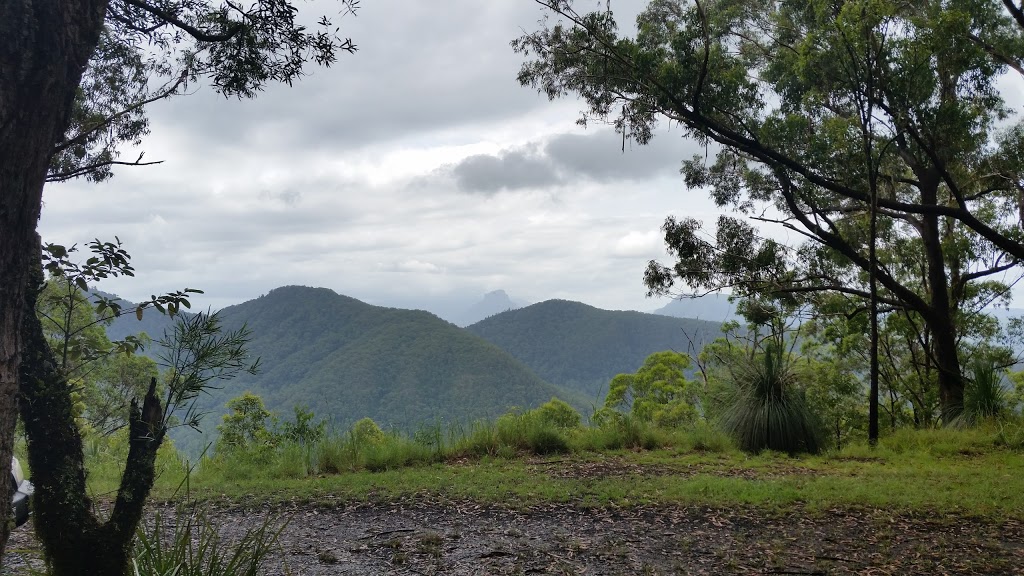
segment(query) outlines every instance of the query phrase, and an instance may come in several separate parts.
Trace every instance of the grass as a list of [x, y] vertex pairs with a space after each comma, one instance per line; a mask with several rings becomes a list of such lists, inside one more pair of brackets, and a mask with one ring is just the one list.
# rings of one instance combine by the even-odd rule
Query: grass
[[[525, 507], [548, 503], [569, 503], [581, 506], [676, 505], [751, 506], [781, 512], [797, 508], [805, 511], [867, 507], [914, 513], [948, 513], [995, 518], [1024, 518], [1024, 455], [1013, 439], [1022, 434], [1018, 425], [990, 425], [966, 430], [901, 430], [883, 439], [877, 449], [855, 443], [838, 452], [796, 457], [769, 451], [753, 456], [738, 451], [724, 435], [707, 426], [688, 430], [658, 430], [633, 422], [614, 429], [586, 428], [559, 431], [526, 423], [501, 421], [442, 434], [437, 431], [407, 437], [391, 433], [378, 443], [359, 443], [349, 437], [330, 437], [307, 449], [283, 445], [271, 461], [253, 461], [242, 455], [204, 460], [189, 480], [192, 497], [269, 503], [306, 502], [329, 506], [358, 502], [389, 502], [411, 499], [430, 501], [470, 500], [488, 504]], [[158, 499], [173, 499], [184, 476], [184, 467], [170, 451], [160, 456], [160, 475], [153, 496]], [[116, 485], [115, 469], [93, 456], [89, 482], [97, 494], [110, 494]], [[558, 441], [537, 435], [558, 433]]]

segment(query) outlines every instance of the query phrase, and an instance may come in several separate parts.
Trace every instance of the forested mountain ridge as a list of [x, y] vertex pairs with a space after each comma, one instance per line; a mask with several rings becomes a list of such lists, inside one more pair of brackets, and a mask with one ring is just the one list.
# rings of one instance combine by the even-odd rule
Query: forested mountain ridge
[[318, 416], [329, 417], [340, 425], [368, 416], [384, 426], [410, 427], [437, 419], [460, 420], [495, 416], [513, 407], [534, 407], [556, 396], [580, 404], [577, 396], [544, 381], [502, 349], [427, 312], [373, 306], [327, 289], [290, 286], [276, 289], [256, 299], [220, 310], [225, 329], [236, 329], [245, 324], [251, 331], [250, 352], [261, 357], [261, 370], [256, 376], [244, 375], [202, 400], [209, 410], [220, 413], [226, 400], [248, 389], [263, 396], [269, 408], [286, 415], [294, 405], [308, 405]]
[[531, 306], [498, 314], [470, 326], [465, 329], [503, 348], [547, 381], [580, 392], [592, 400], [601, 400], [610, 380], [617, 374], [634, 372], [652, 352], [672, 350], [683, 352], [699, 351], [704, 344], [721, 335], [721, 323], [629, 311], [608, 311], [577, 302], [561, 300], [549, 300]]

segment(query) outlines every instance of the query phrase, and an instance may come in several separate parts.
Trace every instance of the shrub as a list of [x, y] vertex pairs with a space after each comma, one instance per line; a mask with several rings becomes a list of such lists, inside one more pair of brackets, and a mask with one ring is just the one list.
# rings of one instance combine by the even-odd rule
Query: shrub
[[351, 429], [351, 433], [354, 440], [358, 445], [375, 445], [384, 442], [386, 435], [372, 419], [367, 417], [356, 422]]
[[280, 436], [301, 445], [311, 445], [323, 439], [326, 431], [326, 422], [322, 420], [314, 424], [315, 414], [306, 406], [296, 404], [293, 408], [294, 414], [294, 422], [282, 422], [280, 428]]
[[738, 366], [733, 376], [734, 396], [724, 415], [722, 423], [724, 430], [734, 437], [741, 449], [754, 453], [767, 449], [791, 454], [804, 452], [817, 453], [823, 449], [824, 436], [821, 425], [811, 411], [801, 390], [797, 388], [795, 378], [786, 361], [780, 348], [770, 344], [763, 353], [752, 356], [747, 364]]
[[334, 474], [357, 469], [360, 465], [360, 452], [356, 443], [351, 435], [347, 437], [332, 435], [318, 443], [316, 447], [316, 468], [322, 473]]
[[976, 359], [971, 366], [972, 377], [968, 382], [965, 390], [963, 411], [958, 419], [959, 423], [966, 425], [975, 425], [984, 419], [993, 419], [1006, 413], [1009, 402], [1005, 388], [1002, 372], [992, 360], [982, 359]]
[[251, 392], [247, 392], [226, 402], [229, 413], [222, 416], [222, 423], [217, 426], [220, 436], [217, 442], [217, 452], [222, 454], [239, 450], [261, 452], [274, 447], [276, 443], [276, 438], [268, 424], [268, 420], [272, 421], [272, 414], [267, 410], [261, 397]]
[[581, 415], [572, 406], [554, 396], [551, 400], [532, 411], [542, 422], [561, 429], [571, 429], [578, 428], [581, 424]]

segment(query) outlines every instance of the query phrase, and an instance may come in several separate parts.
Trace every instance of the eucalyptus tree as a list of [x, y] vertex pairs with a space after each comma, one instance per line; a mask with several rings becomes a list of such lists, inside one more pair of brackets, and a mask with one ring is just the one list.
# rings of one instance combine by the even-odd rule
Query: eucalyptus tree
[[[816, 300], [819, 295], [840, 294], [848, 301], [847, 315], [864, 311], [871, 298], [870, 278], [878, 279], [877, 301], [885, 313], [909, 314], [931, 334], [927, 352], [936, 369], [936, 382], [945, 419], [953, 418], [963, 405], [964, 381], [958, 347], [964, 306], [1004, 296], [1003, 275], [1016, 273], [1024, 256], [1024, 159], [1021, 154], [1024, 132], [1019, 123], [999, 130], [996, 125], [1013, 120], [995, 83], [1010, 63], [1024, 60], [1024, 43], [1004, 5], [994, 0], [907, 3], [884, 0], [783, 0], [770, 2], [654, 0], [638, 17], [635, 37], [621, 35], [610, 9], [580, 15], [567, 0], [540, 1], [558, 17], [513, 42], [513, 48], [528, 57], [518, 80], [554, 98], [577, 94], [587, 105], [580, 122], [608, 121], [628, 139], [648, 143], [659, 121], [681, 126], [684, 134], [708, 146], [708, 154], [683, 162], [682, 172], [690, 189], [707, 189], [717, 205], [736, 214], [720, 216], [712, 237], [697, 219], [668, 217], [662, 229], [674, 264], [650, 263], [644, 281], [652, 293], [668, 293], [680, 282], [700, 291], [731, 287], [740, 294], [772, 294], [779, 298]], [[765, 231], [774, 225], [802, 240], [790, 246]], [[971, 37], [999, 39], [1001, 60]], [[871, 241], [872, 204], [876, 206], [876, 241]]]
[[[245, 2], [198, 0], [0, 0], [0, 279], [0, 424], [0, 462], [10, 459], [26, 338], [41, 330], [34, 318], [36, 287], [32, 284], [40, 256], [40, 241], [36, 233], [44, 182], [84, 176], [97, 180], [106, 179], [115, 164], [144, 164], [143, 158], [120, 160], [117, 153], [118, 144], [136, 142], [148, 131], [143, 108], [152, 101], [179, 93], [189, 82], [205, 82], [224, 95], [250, 98], [271, 82], [291, 83], [301, 76], [309, 62], [327, 66], [335, 62], [340, 52], [355, 52], [353, 41], [338, 36], [338, 28], [324, 15], [316, 24], [302, 22], [290, 0], [252, 0]], [[10, 486], [0, 485], [0, 519], [10, 515]], [[339, 14], [355, 10], [358, 0], [338, 0]], [[0, 521], [0, 555], [5, 547], [10, 528]], [[39, 349], [32, 360], [51, 363], [48, 349]], [[37, 374], [41, 366], [29, 366], [27, 372]], [[22, 393], [32, 383], [22, 381]]]

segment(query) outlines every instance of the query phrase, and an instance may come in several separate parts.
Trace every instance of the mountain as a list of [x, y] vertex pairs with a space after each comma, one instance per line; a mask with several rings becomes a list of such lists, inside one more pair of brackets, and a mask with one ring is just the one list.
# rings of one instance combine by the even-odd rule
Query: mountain
[[484, 295], [481, 301], [477, 302], [463, 312], [458, 317], [454, 319], [454, 323], [464, 327], [472, 324], [499, 313], [520, 308], [527, 304], [518, 301], [512, 300], [504, 290], [495, 290]]
[[[287, 416], [296, 404], [307, 405], [318, 415], [342, 425], [369, 416], [383, 426], [411, 427], [440, 418], [462, 420], [499, 415], [514, 406], [534, 407], [556, 396], [580, 405], [579, 397], [545, 382], [506, 352], [492, 344], [429, 313], [373, 306], [323, 288], [291, 286], [276, 289], [261, 297], [220, 311], [225, 329], [235, 329], [245, 324], [253, 332], [248, 350], [261, 358], [262, 371], [255, 376], [245, 375], [226, 382], [202, 401], [205, 408], [220, 414], [226, 401], [248, 389], [263, 396], [268, 408]], [[207, 421], [207, 429], [216, 423]]]
[[729, 294], [708, 294], [707, 295], [675, 299], [653, 312], [655, 314], [674, 317], [707, 320], [716, 322], [741, 321], [740, 317], [735, 312], [735, 305], [728, 300]]
[[468, 331], [480, 336], [507, 351], [547, 381], [583, 393], [593, 401], [602, 399], [612, 378], [619, 373], [635, 372], [650, 353], [669, 349], [686, 352], [697, 350], [721, 334], [719, 323], [689, 319], [682, 319], [631, 311], [609, 311], [572, 301], [550, 300], [520, 309], [504, 312], [467, 327]]

